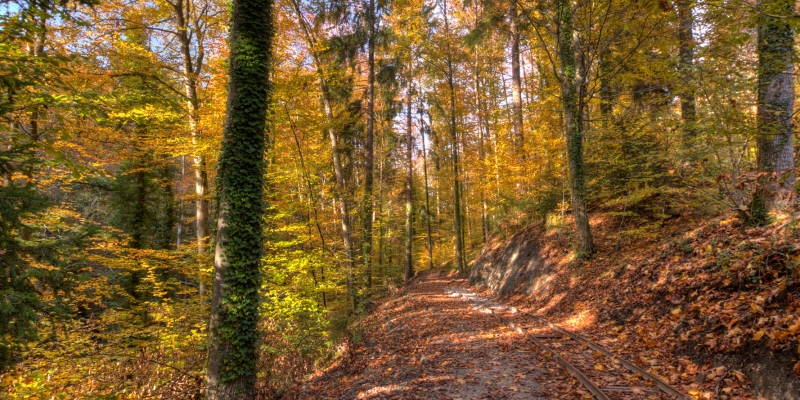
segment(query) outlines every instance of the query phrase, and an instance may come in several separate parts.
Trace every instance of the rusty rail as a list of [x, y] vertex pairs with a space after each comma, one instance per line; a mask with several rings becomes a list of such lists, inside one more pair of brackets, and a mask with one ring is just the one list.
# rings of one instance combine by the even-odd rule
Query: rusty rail
[[660, 389], [665, 393], [669, 395], [674, 396], [678, 399], [689, 400], [690, 398], [679, 391], [656, 376], [650, 373], [604, 348], [575, 333], [562, 328], [528, 312], [520, 311], [520, 313], [528, 316], [540, 323], [544, 324], [555, 331], [568, 336], [574, 340], [578, 341], [586, 345], [592, 349], [612, 359], [616, 359], [621, 364], [631, 372], [637, 373], [650, 380]]
[[[692, 399], [654, 375], [580, 335], [555, 325], [544, 319], [528, 312], [519, 310], [520, 314], [527, 316], [555, 331], [585, 345], [594, 350], [618, 362], [627, 369], [653, 382], [657, 388], [666, 394], [678, 400], [690, 400]], [[513, 322], [501, 316], [490, 307], [480, 306], [492, 312], [491, 314], [525, 337], [544, 351], [550, 353], [557, 362], [568, 371], [588, 390], [599, 400], [609, 400], [611, 399], [586, 376], [535, 336], [530, 334]], [[471, 296], [458, 292], [459, 297], [467, 299], [474, 297], [486, 301], [467, 289]], [[504, 305], [499, 308], [508, 308]]]
[[541, 341], [528, 333], [514, 323], [497, 314], [491, 309], [492, 316], [493, 315], [505, 323], [519, 333], [524, 335], [527, 339], [539, 347], [544, 351], [549, 353], [560, 365], [568, 371], [590, 392], [599, 400], [612, 400], [585, 375]]

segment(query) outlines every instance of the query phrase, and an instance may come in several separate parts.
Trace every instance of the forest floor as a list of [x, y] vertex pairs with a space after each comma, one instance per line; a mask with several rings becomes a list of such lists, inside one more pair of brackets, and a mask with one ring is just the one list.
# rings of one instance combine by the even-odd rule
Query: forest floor
[[559, 372], [554, 370], [558, 366], [540, 362], [534, 348], [520, 335], [508, 329], [501, 321], [489, 314], [474, 309], [467, 303], [458, 298], [450, 296], [445, 290], [450, 287], [465, 286], [464, 279], [453, 279], [437, 274], [427, 274], [417, 279], [402, 295], [384, 302], [363, 321], [365, 337], [355, 345], [348, 359], [305, 385], [298, 398], [318, 399], [339, 398], [345, 399], [400, 398], [456, 399], [489, 398], [522, 399], [552, 398], [548, 395], [557, 389], [546, 382], [559, 380]]
[[[555, 232], [544, 233], [531, 226], [503, 243], [525, 247], [529, 237], [538, 238], [525, 257], [537, 257], [548, 262], [528, 285], [529, 293], [515, 293], [499, 298], [483, 284], [469, 288], [464, 278], [440, 271], [424, 271], [397, 295], [375, 301], [366, 314], [355, 320], [354, 335], [337, 363], [319, 372], [284, 397], [303, 399], [586, 399], [595, 398], [549, 354], [507, 323], [512, 321], [573, 364], [612, 399], [667, 399], [652, 383], [620, 367], [619, 363], [577, 346], [568, 337], [540, 330], [528, 312], [584, 337], [657, 377], [692, 399], [795, 399], [800, 370], [798, 334], [800, 330], [800, 245], [795, 228], [783, 230], [791, 220], [781, 221], [763, 229], [738, 226], [735, 217], [724, 216], [701, 222], [676, 221], [654, 240], [616, 245], [607, 229], [598, 229], [597, 242], [602, 254], [577, 269], [570, 259], [570, 238]], [[482, 254], [502, 266], [507, 261], [498, 253], [505, 245], [493, 244]], [[481, 307], [479, 299], [495, 299], [497, 308]]]
[[[465, 280], [434, 271], [422, 274], [402, 294], [385, 300], [361, 321], [363, 337], [359, 338], [341, 362], [313, 378], [289, 397], [304, 399], [566, 399], [589, 399], [594, 397], [548, 354], [537, 347], [486, 308], [459, 296], [459, 292], [468, 293]], [[593, 381], [611, 389], [610, 397], [616, 399], [668, 399], [652, 387], [625, 391], [616, 377], [604, 378], [591, 377]], [[594, 373], [593, 364], [589, 364], [588, 369]], [[607, 364], [610, 372], [614, 365]]]

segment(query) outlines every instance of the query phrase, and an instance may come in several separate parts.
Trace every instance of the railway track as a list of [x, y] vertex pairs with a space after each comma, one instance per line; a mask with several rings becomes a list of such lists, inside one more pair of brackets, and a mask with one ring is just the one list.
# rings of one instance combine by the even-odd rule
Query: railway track
[[465, 288], [448, 288], [444, 290], [452, 297], [460, 297], [464, 300], [473, 303], [473, 308], [485, 312], [490, 313], [539, 348], [546, 356], [551, 358], [567, 371], [590, 393], [598, 400], [661, 399], [674, 399], [687, 400], [692, 399], [656, 376], [578, 334], [564, 329], [532, 314], [485, 299]]

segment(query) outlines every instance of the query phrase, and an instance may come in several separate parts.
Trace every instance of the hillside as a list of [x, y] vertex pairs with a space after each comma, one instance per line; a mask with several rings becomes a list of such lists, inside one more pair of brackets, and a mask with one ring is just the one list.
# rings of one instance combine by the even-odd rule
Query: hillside
[[[774, 399], [795, 399], [800, 391], [800, 370], [798, 336], [800, 329], [800, 285], [797, 268], [800, 264], [800, 232], [786, 219], [765, 228], [744, 228], [734, 217], [722, 217], [700, 223], [676, 220], [651, 242], [631, 242], [615, 248], [605, 226], [598, 229], [599, 257], [578, 265], [571, 261], [567, 238], [557, 232], [545, 232], [539, 227], [529, 228], [485, 251], [473, 266], [470, 281], [495, 294], [506, 295], [506, 301], [594, 337], [605, 338], [631, 359], [646, 363], [654, 358], [668, 361], [651, 365], [652, 369], [672, 383], [683, 385], [689, 393], [726, 393], [727, 388], [751, 382], [753, 395]], [[725, 367], [723, 374], [711, 372], [717, 367]]]

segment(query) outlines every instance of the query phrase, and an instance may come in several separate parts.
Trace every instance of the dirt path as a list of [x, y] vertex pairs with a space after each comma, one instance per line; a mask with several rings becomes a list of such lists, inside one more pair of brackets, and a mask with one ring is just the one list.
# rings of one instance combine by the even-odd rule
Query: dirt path
[[365, 321], [365, 335], [353, 351], [350, 359], [307, 384], [296, 397], [305, 399], [589, 399], [593, 398], [575, 379], [518, 333], [483, 309], [445, 290], [465, 285], [463, 281], [437, 277], [432, 275], [410, 287], [404, 295], [387, 301], [377, 308]]

